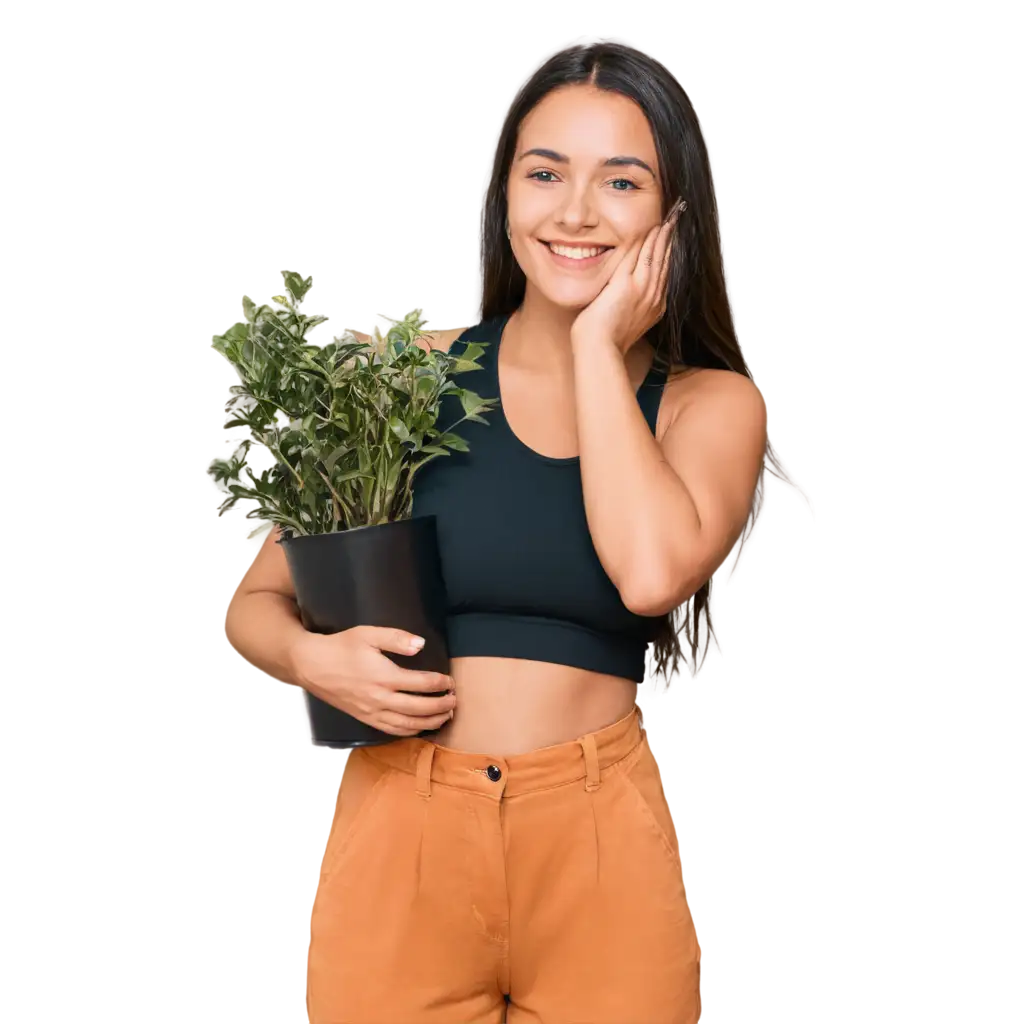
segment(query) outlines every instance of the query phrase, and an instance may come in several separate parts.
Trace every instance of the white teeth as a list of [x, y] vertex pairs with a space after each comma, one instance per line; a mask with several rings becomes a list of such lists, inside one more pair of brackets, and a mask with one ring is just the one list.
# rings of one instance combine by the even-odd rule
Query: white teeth
[[560, 246], [547, 243], [550, 249], [554, 252], [560, 255], [575, 259], [581, 259], [590, 257], [598, 254], [604, 251], [607, 247], [574, 248]]

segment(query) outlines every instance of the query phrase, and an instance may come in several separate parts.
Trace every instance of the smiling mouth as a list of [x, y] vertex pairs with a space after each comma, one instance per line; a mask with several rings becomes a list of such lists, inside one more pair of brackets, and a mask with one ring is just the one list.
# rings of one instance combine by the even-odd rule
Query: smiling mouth
[[568, 259], [583, 263], [593, 260], [612, 250], [615, 246], [570, 246], [560, 245], [556, 242], [542, 242], [541, 244], [547, 247], [549, 252], [564, 259]]

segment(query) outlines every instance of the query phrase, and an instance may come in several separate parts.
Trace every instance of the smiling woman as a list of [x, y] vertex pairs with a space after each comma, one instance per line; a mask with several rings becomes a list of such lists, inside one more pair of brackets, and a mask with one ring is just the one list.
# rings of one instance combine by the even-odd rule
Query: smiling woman
[[[420, 344], [478, 358], [473, 391], [498, 400], [492, 415], [459, 425], [468, 448], [423, 466], [414, 489], [413, 516], [434, 516], [447, 595], [446, 627], [458, 712], [431, 737], [417, 735], [354, 751], [346, 766], [311, 922], [307, 1000], [311, 1022], [576, 1020], [612, 1024], [628, 1020], [695, 1024], [701, 1014], [700, 949], [683, 882], [683, 850], [636, 700], [652, 643], [659, 673], [676, 668], [681, 650], [672, 616], [693, 601], [693, 629], [706, 612], [711, 577], [755, 515], [767, 446], [765, 405], [740, 353], [726, 295], [710, 166], [697, 119], [684, 91], [664, 66], [629, 46], [603, 43], [566, 49], [547, 60], [519, 92], [501, 130], [483, 218], [483, 301], [478, 323], [420, 338]], [[462, 414], [455, 393], [441, 418]]]

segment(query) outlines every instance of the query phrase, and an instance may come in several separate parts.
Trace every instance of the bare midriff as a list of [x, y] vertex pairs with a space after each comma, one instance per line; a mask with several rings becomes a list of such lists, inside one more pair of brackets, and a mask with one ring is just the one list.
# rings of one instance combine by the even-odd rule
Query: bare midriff
[[635, 703], [638, 684], [633, 680], [559, 664], [520, 659], [476, 656], [451, 658], [450, 674], [454, 677], [457, 705], [452, 719], [428, 737], [440, 746], [463, 751], [507, 756], [575, 740], [585, 734], [606, 727], [628, 715]]

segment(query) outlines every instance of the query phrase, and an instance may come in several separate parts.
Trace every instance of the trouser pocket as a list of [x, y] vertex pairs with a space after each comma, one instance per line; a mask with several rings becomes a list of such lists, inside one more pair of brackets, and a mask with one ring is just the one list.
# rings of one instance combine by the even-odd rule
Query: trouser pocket
[[334, 817], [322, 862], [320, 876], [321, 883], [326, 882], [339, 868], [349, 847], [374, 806], [378, 803], [388, 784], [394, 777], [396, 769], [373, 758], [362, 747], [355, 747], [348, 757], [339, 789]]
[[674, 865], [681, 870], [678, 841], [670, 809], [665, 796], [659, 769], [644, 732], [641, 741], [622, 761], [613, 766], [613, 772], [621, 781], [638, 813], [656, 836]]

